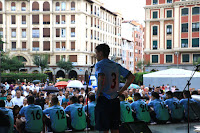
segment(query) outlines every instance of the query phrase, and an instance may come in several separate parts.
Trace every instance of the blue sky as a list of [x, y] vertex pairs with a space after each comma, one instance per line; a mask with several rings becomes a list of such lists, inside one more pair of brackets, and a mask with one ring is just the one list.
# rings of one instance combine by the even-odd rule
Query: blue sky
[[122, 14], [125, 20], [133, 20], [131, 19], [137, 20], [144, 23], [143, 21], [145, 20], [145, 11], [143, 7], [145, 6], [146, 2], [146, 0], [100, 0], [104, 3], [105, 7], [106, 7], [112, 11], [120, 11]]

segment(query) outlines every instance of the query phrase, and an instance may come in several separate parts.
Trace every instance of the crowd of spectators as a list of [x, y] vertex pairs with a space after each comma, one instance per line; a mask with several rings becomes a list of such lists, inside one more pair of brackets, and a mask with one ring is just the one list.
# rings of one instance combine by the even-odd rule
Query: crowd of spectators
[[[0, 121], [0, 125], [5, 126], [6, 121], [7, 122], [7, 126], [11, 127], [13, 126], [16, 132], [22, 132], [23, 130], [22, 126], [24, 122], [23, 115], [27, 120], [25, 111], [29, 105], [35, 104], [34, 108], [41, 108], [42, 114], [38, 115], [40, 112], [36, 112], [36, 119], [42, 118], [38, 116], [43, 116], [42, 122], [49, 128], [41, 127], [41, 131], [47, 130], [56, 131], [63, 129], [64, 130], [70, 129], [71, 130], [85, 130], [87, 123], [86, 123], [88, 119], [89, 123], [88, 127], [93, 130], [95, 126], [95, 119], [94, 110], [96, 105], [95, 100], [95, 94], [98, 88], [89, 88], [89, 99], [86, 98], [86, 93], [84, 88], [64, 88], [60, 89], [58, 93], [49, 93], [42, 90], [47, 86], [53, 86], [54, 84], [50, 83], [38, 84], [28, 83], [8, 84], [6, 81], [3, 86], [0, 90], [0, 116], [4, 117], [3, 112], [7, 112], [7, 115], [13, 118], [13, 125], [10, 117], [10, 123], [8, 122], [5, 119], [5, 123]], [[196, 90], [192, 88], [188, 91], [181, 92], [174, 86], [169, 88], [169, 85], [156, 87], [150, 85], [146, 87], [142, 85], [141, 88], [132, 88], [124, 91], [123, 95], [119, 96], [121, 103], [120, 102], [121, 112], [121, 122], [131, 122], [135, 121], [140, 120], [150, 123], [150, 122], [165, 123], [168, 121], [175, 122], [183, 120], [187, 120], [188, 116], [187, 111], [188, 111], [187, 98], [189, 97], [191, 103], [196, 103], [199, 107], [200, 102], [193, 99], [191, 96], [200, 95], [200, 89]], [[197, 119], [194, 111], [190, 110], [189, 117], [191, 121]], [[63, 124], [63, 121], [59, 121], [55, 122], [55, 119], [51, 119], [56, 116], [58, 120], [62, 119], [66, 120], [67, 125]], [[88, 110], [88, 114], [84, 115], [87, 111], [87, 102], [89, 103]], [[51, 110], [57, 113], [52, 116]], [[55, 123], [59, 124], [57, 129], [55, 126]], [[24, 127], [27, 131], [29, 127], [25, 126]], [[0, 129], [0, 132], [5, 130], [7, 129]], [[54, 110], [60, 110], [58, 113]], [[11, 129], [8, 130], [12, 133]], [[63, 127], [59, 126], [59, 125], [63, 125]]]

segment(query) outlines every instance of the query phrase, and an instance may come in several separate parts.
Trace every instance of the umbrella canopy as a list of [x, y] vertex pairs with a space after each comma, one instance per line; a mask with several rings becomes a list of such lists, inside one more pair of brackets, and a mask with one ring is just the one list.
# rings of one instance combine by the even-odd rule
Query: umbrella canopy
[[47, 86], [47, 87], [42, 90], [42, 91], [51, 92], [59, 92], [59, 89], [55, 88], [57, 87], [51, 86]]
[[84, 88], [84, 87], [81, 81], [75, 80], [71, 81], [70, 81], [67, 86], [67, 87], [72, 88]]
[[31, 82], [36, 83], [42, 82], [39, 80], [34, 80]]
[[68, 84], [68, 82], [64, 81], [59, 81], [61, 82], [57, 82], [55, 85], [55, 87], [66, 87]]
[[140, 86], [139, 86], [135, 84], [131, 84], [128, 88], [128, 89], [132, 89], [132, 88], [136, 89], [140, 89]]

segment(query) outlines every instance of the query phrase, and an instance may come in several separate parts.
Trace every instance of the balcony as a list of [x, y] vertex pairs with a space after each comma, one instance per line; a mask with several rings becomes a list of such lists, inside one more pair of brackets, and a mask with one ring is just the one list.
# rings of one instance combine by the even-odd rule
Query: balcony
[[22, 21], [22, 24], [26, 24], [26, 21]]
[[65, 24], [66, 22], [65, 21], [61, 21], [61, 24]]
[[65, 8], [61, 8], [61, 11], [65, 11], [66, 9]]
[[60, 9], [59, 5], [58, 7], [57, 5], [55, 11], [59, 11]]
[[75, 24], [75, 20], [73, 20], [72, 19], [71, 24]]
[[39, 47], [34, 47], [33, 46], [32, 51], [39, 51]]
[[22, 6], [21, 11], [26, 11], [26, 7], [23, 7]]
[[16, 11], [16, 7], [14, 6], [12, 6], [11, 9], [11, 11]]
[[75, 11], [75, 8], [73, 7], [71, 7], [71, 11]]

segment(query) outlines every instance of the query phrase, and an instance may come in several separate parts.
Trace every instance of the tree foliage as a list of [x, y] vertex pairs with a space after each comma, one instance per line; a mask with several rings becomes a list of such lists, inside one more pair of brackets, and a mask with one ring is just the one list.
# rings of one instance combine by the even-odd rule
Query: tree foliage
[[58, 67], [65, 70], [65, 76], [67, 72], [68, 73], [71, 69], [72, 70], [74, 66], [73, 66], [72, 62], [68, 60], [69, 61], [66, 61], [62, 59], [57, 63], [57, 65]]
[[41, 68], [42, 74], [43, 72], [43, 71], [45, 68], [49, 68], [48, 61], [48, 55], [46, 54], [37, 54], [33, 56], [33, 63], [37, 66]]
[[200, 64], [200, 56], [197, 60], [197, 62], [193, 61], [193, 65], [195, 66], [199, 64]]

